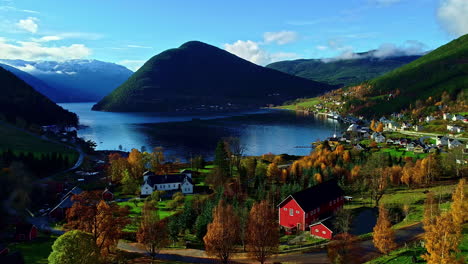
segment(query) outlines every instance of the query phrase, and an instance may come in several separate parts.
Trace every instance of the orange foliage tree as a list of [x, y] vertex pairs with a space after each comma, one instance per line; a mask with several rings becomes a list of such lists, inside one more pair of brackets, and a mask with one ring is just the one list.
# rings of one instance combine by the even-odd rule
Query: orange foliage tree
[[394, 230], [390, 227], [392, 226], [389, 217], [388, 212], [382, 204], [379, 208], [379, 214], [376, 225], [373, 229], [373, 242], [376, 248], [382, 253], [387, 254], [396, 247]]
[[279, 235], [278, 224], [276, 220], [276, 212], [273, 206], [264, 200], [259, 203], [254, 204], [250, 212], [248, 223], [247, 244], [247, 249], [253, 258], [263, 264], [269, 256], [273, 254], [278, 250], [279, 240]]
[[232, 205], [226, 205], [224, 201], [221, 199], [218, 205], [213, 212], [213, 222], [208, 225], [206, 234], [203, 239], [206, 251], [208, 255], [215, 256], [223, 263], [228, 263], [235, 249], [235, 243], [239, 241], [239, 221], [238, 217], [234, 212]]
[[149, 254], [153, 257], [159, 249], [169, 244], [168, 234], [165, 221], [161, 221], [159, 217], [159, 213], [153, 202], [149, 201], [145, 201], [142, 211], [142, 217], [140, 226], [137, 233], [137, 241], [145, 245]]

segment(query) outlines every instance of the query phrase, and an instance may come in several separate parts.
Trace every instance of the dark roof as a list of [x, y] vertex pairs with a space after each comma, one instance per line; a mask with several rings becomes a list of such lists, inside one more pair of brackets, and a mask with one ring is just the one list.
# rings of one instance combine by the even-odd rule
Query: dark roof
[[190, 183], [192, 183], [192, 179], [185, 174], [168, 174], [166, 175], [147, 175], [148, 177], [146, 181], [150, 186], [153, 186], [157, 184], [176, 183], [182, 183], [186, 177]]
[[313, 226], [315, 225], [322, 224], [328, 228], [329, 229], [333, 231], [334, 231], [334, 226], [333, 217], [328, 217], [323, 219], [322, 219], [310, 224], [309, 226]]
[[33, 225], [31, 224], [18, 224], [16, 225], [16, 229], [15, 233], [18, 234], [29, 234], [31, 230], [33, 227]]
[[[344, 195], [344, 191], [339, 187], [336, 180], [330, 180], [314, 186], [303, 190], [299, 192], [292, 194], [291, 197], [294, 198], [301, 208], [306, 212], [308, 212], [315, 209], [321, 205], [339, 197]], [[279, 206], [284, 202], [283, 201]]]

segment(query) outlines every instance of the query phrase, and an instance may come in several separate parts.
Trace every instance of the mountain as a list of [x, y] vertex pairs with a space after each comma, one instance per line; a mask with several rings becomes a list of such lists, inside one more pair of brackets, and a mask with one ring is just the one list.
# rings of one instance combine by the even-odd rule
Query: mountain
[[337, 60], [303, 59], [288, 61], [282, 61], [273, 63], [266, 66], [266, 67], [319, 82], [323, 82], [335, 85], [344, 86], [355, 85], [367, 80], [375, 78], [415, 60], [421, 56], [399, 56], [383, 58], [374, 57], [373, 51], [364, 53], [357, 53], [355, 58], [351, 59]]
[[50, 89], [45, 89], [41, 86], [37, 87], [33, 84], [29, 83], [29, 79], [24, 79], [20, 76], [18, 76], [24, 80], [39, 91], [56, 102], [87, 102], [98, 101], [108, 94], [124, 82], [134, 73], [123, 66], [112, 63], [104, 62], [96, 60], [71, 60], [59, 62], [53, 61], [35, 61], [13, 60], [0, 60], [1, 63], [14, 67], [33, 76], [47, 85]]
[[19, 78], [12, 73], [0, 67], [0, 119], [5, 119], [9, 122], [16, 123], [20, 120], [24, 120], [27, 124], [35, 124], [42, 125], [59, 124], [76, 125], [78, 122], [78, 118], [75, 114], [63, 109], [45, 96], [38, 92], [24, 81]]
[[460, 100], [466, 105], [468, 101], [468, 35], [465, 35], [444, 45], [414, 61], [390, 72], [380, 77], [373, 79], [358, 86], [349, 88], [347, 92], [352, 97], [348, 100], [347, 108], [356, 113], [364, 115], [372, 115], [376, 116], [389, 114], [413, 107], [419, 107], [425, 105], [430, 108], [437, 108], [433, 100], [438, 100], [445, 96], [450, 101]]
[[269, 104], [279, 104], [294, 98], [320, 94], [335, 87], [325, 84], [308, 80], [256, 65], [219, 48], [197, 41], [192, 41], [184, 44], [178, 48], [167, 50], [155, 56], [148, 61], [122, 85], [94, 106], [92, 110], [113, 111], [186, 111], [218, 109], [235, 109], [260, 107]]
[[20, 70], [14, 67], [4, 64], [0, 64], [0, 67], [12, 73], [32, 87], [37, 91], [44, 95], [48, 95], [49, 99], [53, 101], [57, 101], [61, 98], [65, 98], [66, 96], [60, 92], [53, 88], [48, 85], [44, 82], [26, 72]]

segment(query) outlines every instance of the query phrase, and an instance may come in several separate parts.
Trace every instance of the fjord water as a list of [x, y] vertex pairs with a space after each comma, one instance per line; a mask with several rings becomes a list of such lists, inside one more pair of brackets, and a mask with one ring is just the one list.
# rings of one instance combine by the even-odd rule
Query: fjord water
[[218, 141], [225, 137], [238, 137], [245, 148], [245, 155], [261, 155], [269, 152], [277, 154], [305, 155], [310, 152], [311, 148], [297, 148], [309, 146], [312, 142], [332, 136], [334, 132], [342, 130], [342, 125], [335, 120], [317, 118], [316, 116], [300, 114], [290, 111], [263, 109], [255, 111], [236, 113], [187, 114], [149, 113], [118, 113], [91, 111], [92, 103], [62, 103], [62, 107], [76, 113], [79, 117], [81, 127], [78, 132], [79, 136], [97, 142], [97, 150], [118, 150], [120, 144], [125, 151], [134, 148], [141, 149], [142, 145], [148, 150], [158, 146], [164, 147], [167, 156], [172, 159], [186, 160], [192, 156], [202, 155], [207, 159], [211, 159]]

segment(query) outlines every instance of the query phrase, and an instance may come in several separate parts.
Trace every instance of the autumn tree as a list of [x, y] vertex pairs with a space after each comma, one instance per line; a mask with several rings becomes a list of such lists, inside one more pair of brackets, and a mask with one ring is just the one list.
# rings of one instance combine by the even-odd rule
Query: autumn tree
[[427, 252], [421, 257], [426, 260], [428, 264], [439, 264], [462, 263], [458, 257], [457, 259], [457, 254], [459, 251], [459, 246], [461, 239], [460, 225], [455, 224], [451, 212], [447, 212], [437, 216], [433, 224], [429, 226], [424, 234], [424, 245]]
[[429, 230], [434, 223], [436, 218], [440, 213], [439, 205], [435, 199], [434, 194], [431, 192], [428, 193], [424, 205], [423, 226], [426, 231]]
[[274, 207], [264, 200], [258, 203], [254, 204], [250, 212], [248, 224], [247, 239], [247, 249], [253, 258], [263, 264], [266, 260], [269, 257], [278, 250], [279, 240], [278, 224], [276, 220], [276, 213]]
[[48, 263], [53, 264], [74, 264], [78, 263], [85, 264], [96, 264], [101, 262], [100, 259], [99, 248], [97, 247], [92, 235], [88, 233], [77, 230], [73, 230], [67, 232], [56, 239], [52, 246], [52, 251], [48, 257]]
[[145, 170], [145, 161], [143, 153], [136, 149], [132, 149], [130, 153], [128, 158], [128, 162], [130, 166], [129, 170], [130, 174], [133, 179], [138, 180], [142, 178]]
[[271, 163], [268, 165], [267, 172], [267, 176], [270, 180], [270, 181], [274, 182], [278, 180], [281, 174], [281, 170], [278, 167], [276, 163]]
[[396, 247], [394, 230], [390, 227], [392, 226], [389, 217], [388, 212], [382, 204], [379, 208], [379, 214], [376, 225], [373, 229], [373, 241], [374, 245], [378, 250], [384, 254], [388, 254], [390, 251]]
[[167, 173], [166, 169], [164, 165], [165, 158], [164, 153], [164, 148], [162, 147], [155, 147], [152, 152], [152, 153], [149, 154], [149, 158], [151, 169], [154, 173], [158, 174], [162, 174]]
[[384, 127], [382, 122], [379, 122], [376, 128], [375, 127], [375, 131], [380, 133], [384, 131], [383, 130]]
[[466, 196], [465, 187], [466, 180], [465, 179], [461, 179], [454, 192], [452, 196], [453, 202], [451, 206], [451, 211], [453, 218], [453, 220], [456, 225], [460, 225], [467, 221], [468, 221], [468, 200]]
[[373, 119], [372, 121], [371, 119], [370, 128], [372, 131], [376, 131], [376, 121]]
[[90, 233], [91, 233], [94, 241], [103, 254], [106, 254], [110, 252], [111, 248], [115, 247], [122, 234], [122, 229], [129, 223], [128, 216], [129, 213], [127, 209], [121, 208], [115, 204], [108, 204], [101, 199], [101, 191], [92, 191], [73, 196], [71, 200], [76, 201], [71, 208], [67, 210], [66, 215], [67, 222], [66, 226], [71, 229], [75, 229]]
[[350, 230], [351, 223], [352, 219], [352, 215], [350, 210], [347, 210], [343, 208], [341, 208], [341, 209], [337, 211], [334, 218], [333, 225], [337, 232], [338, 233], [348, 233]]
[[226, 150], [225, 142], [221, 140], [221, 141], [218, 142], [215, 152], [213, 164], [219, 168], [224, 174], [228, 174], [230, 170], [230, 163], [227, 151]]
[[169, 244], [168, 234], [165, 222], [160, 220], [158, 211], [153, 202], [147, 201], [143, 205], [141, 223], [137, 233], [137, 241], [140, 243], [145, 245], [148, 252], [153, 258], [158, 251], [158, 250], [165, 246]]
[[111, 155], [110, 153], [108, 157], [109, 161], [109, 166], [107, 170], [107, 175], [115, 182], [119, 182], [123, 179], [124, 171], [129, 169], [129, 164], [126, 158], [122, 157], [120, 154], [116, 153], [112, 153]]
[[235, 214], [232, 206], [226, 204], [222, 199], [213, 211], [213, 221], [208, 226], [206, 235], [202, 238], [205, 244], [205, 248], [208, 255], [217, 257], [222, 263], [228, 263], [235, 249], [235, 244], [239, 239], [239, 235], [238, 231], [239, 227], [239, 221], [237, 215]]

